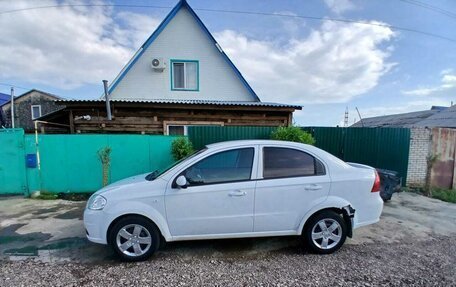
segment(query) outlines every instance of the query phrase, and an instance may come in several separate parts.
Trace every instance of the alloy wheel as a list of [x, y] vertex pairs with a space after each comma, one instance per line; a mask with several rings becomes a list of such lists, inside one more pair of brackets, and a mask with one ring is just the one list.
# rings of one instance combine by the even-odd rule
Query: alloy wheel
[[116, 243], [119, 250], [124, 254], [128, 256], [135, 257], [141, 256], [147, 252], [150, 248], [152, 244], [152, 237], [150, 233], [144, 226], [137, 224], [130, 224], [121, 228], [118, 232], [116, 238]]
[[312, 229], [311, 236], [313, 242], [318, 248], [323, 249], [330, 249], [336, 246], [340, 241], [342, 237], [342, 228], [340, 224], [335, 220], [330, 218], [326, 218], [321, 220], [316, 223]]

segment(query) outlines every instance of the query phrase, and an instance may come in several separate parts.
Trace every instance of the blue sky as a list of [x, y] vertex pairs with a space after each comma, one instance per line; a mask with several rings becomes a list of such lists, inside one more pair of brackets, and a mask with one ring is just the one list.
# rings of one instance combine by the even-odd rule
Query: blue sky
[[[344, 112], [348, 106], [350, 124], [357, 118], [354, 107], [358, 107], [363, 117], [428, 109], [433, 105], [450, 105], [450, 101], [456, 101], [456, 43], [415, 33], [362, 24], [312, 20], [289, 17], [250, 15], [197, 11], [198, 8], [225, 10], [236, 10], [350, 19], [409, 28], [441, 35], [456, 40], [456, 19], [403, 1], [395, 0], [379, 0], [363, 1], [355, 0], [263, 1], [219, 1], [187, 0], [203, 21], [263, 101], [272, 101], [304, 105], [304, 110], [295, 114], [295, 121], [301, 125], [335, 126], [342, 123]], [[170, 10], [164, 9], [113, 7], [59, 7], [0, 15], [0, 78], [0, 82], [16, 85], [16, 95], [24, 92], [24, 88], [36, 88], [69, 98], [96, 98], [102, 94], [102, 79], [112, 80], [121, 68]], [[89, 3], [85, 1], [36, 0], [1, 2], [0, 11], [66, 3]], [[100, 1], [90, 3], [104, 3], [173, 6], [177, 0], [135, 1]], [[439, 0], [428, 3], [456, 14], [456, 0]], [[9, 86], [0, 85], [0, 92], [9, 93]]]

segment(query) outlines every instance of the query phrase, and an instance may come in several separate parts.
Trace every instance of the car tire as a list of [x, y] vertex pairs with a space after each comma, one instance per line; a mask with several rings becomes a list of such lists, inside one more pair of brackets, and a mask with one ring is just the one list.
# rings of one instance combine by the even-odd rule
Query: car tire
[[108, 238], [109, 245], [122, 260], [131, 262], [142, 261], [147, 259], [153, 255], [160, 245], [160, 233], [157, 227], [149, 220], [140, 216], [128, 216], [121, 219], [117, 222], [114, 225], [111, 229]]
[[347, 235], [347, 226], [342, 216], [331, 210], [325, 210], [311, 217], [306, 224], [302, 235], [305, 241], [306, 245], [312, 252], [320, 254], [329, 254], [338, 250], [345, 242]]

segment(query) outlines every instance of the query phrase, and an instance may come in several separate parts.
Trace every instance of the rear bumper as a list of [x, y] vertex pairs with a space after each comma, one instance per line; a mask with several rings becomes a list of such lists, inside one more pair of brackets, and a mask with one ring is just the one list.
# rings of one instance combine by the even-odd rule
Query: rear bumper
[[106, 236], [107, 230], [106, 224], [104, 219], [105, 217], [102, 210], [98, 211], [99, 210], [92, 210], [86, 209], [84, 212], [84, 226], [86, 230], [86, 235], [88, 240], [95, 243], [103, 244], [107, 244]]
[[363, 203], [361, 207], [357, 208], [356, 213], [354, 219], [354, 224], [353, 229], [372, 224], [377, 223], [380, 219], [381, 214], [383, 209], [383, 201], [378, 192], [372, 192], [369, 196], [370, 198]]

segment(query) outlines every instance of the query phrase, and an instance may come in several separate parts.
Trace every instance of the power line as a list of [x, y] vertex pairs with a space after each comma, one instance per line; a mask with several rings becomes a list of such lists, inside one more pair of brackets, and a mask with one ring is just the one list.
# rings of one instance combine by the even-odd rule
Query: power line
[[0, 83], [1, 87], [2, 86], [12, 87], [25, 90], [31, 90], [31, 88], [27, 88], [19, 86], [14, 85], [9, 83]]
[[[373, 26], [389, 28], [394, 30], [411, 32], [445, 40], [456, 43], [456, 39], [451, 38], [441, 35], [429, 32], [427, 32], [411, 28], [397, 26], [386, 24], [369, 22], [347, 19], [323, 17], [300, 15], [293, 15], [277, 13], [258, 12], [234, 10], [224, 10], [201, 8], [193, 8], [196, 10], [206, 12], [223, 13], [240, 14], [251, 15], [270, 16], [294, 18], [323, 21], [329, 21], [347, 23], [354, 23]], [[173, 8], [169, 6], [145, 5], [119, 4], [62, 4], [60, 5], [55, 5], [39, 6], [17, 9], [4, 11], [0, 11], [0, 15], [33, 10], [64, 7], [112, 7], [135, 8], [144, 8], [167, 9]]]
[[427, 3], [415, 0], [398, 0], [400, 1], [426, 9], [440, 14], [445, 15], [451, 18], [456, 19], [456, 13], [453, 12], [436, 6], [431, 5]]

